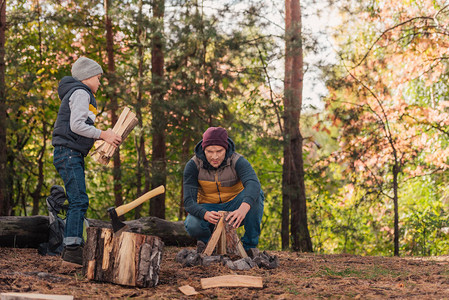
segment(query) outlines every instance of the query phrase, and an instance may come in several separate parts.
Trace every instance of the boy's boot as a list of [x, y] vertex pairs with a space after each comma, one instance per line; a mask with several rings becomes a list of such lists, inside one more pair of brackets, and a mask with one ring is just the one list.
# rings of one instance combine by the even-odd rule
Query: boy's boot
[[69, 246], [65, 246], [63, 251], [62, 254], [62, 259], [65, 261], [81, 265], [83, 264], [83, 247], [82, 247], [78, 245], [71, 245]]

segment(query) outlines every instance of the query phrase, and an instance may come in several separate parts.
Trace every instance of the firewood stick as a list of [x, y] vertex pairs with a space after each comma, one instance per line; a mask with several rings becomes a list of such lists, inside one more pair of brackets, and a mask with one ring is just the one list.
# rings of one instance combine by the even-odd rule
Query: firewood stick
[[[128, 117], [129, 114], [135, 115], [131, 112], [127, 109], [126, 108], [127, 114], [124, 118], [121, 117], [125, 114], [123, 113], [122, 113], [113, 130], [116, 134], [122, 136], [123, 131], [125, 130], [131, 120]], [[107, 144], [106, 148], [104, 150], [106, 156], [111, 157], [115, 151], [116, 147], [112, 146], [114, 145]]]
[[[130, 110], [128, 107], [125, 107], [119, 117], [119, 118], [112, 129], [112, 131], [118, 134], [118, 130], [119, 128], [122, 124]], [[103, 152], [107, 153], [109, 152], [111, 147], [113, 147], [113, 146], [103, 141], [103, 144], [105, 144], [105, 148], [104, 148]]]
[[122, 136], [122, 138], [123, 140], [127, 138], [130, 133], [138, 123], [138, 119], [136, 118], [134, 118], [130, 124], [126, 129]]
[[122, 124], [130, 110], [128, 107], [125, 107], [119, 117], [119, 118], [114, 126], [112, 130], [113, 130], [116, 134], [117, 132], [118, 127]]
[[222, 215], [205, 249], [204, 252], [205, 255], [210, 256], [212, 253], [218, 241], [222, 234], [222, 230], [224, 229], [224, 218], [223, 213]]
[[[124, 140], [123, 136], [124, 136], [123, 134], [130, 125], [133, 120], [134, 120], [135, 114], [131, 112], [128, 114], [134, 117], [130, 118], [128, 118], [128, 117], [124, 120], [122, 125], [117, 129], [117, 134], [121, 136], [122, 138], [122, 140]], [[109, 144], [109, 148], [108, 146], [105, 150], [106, 155], [110, 157], [115, 153], [116, 149], [117, 148]]]
[[[136, 116], [128, 107], [125, 107], [119, 117], [117, 121], [112, 130], [117, 134], [121, 136], [123, 142], [133, 129], [138, 123]], [[104, 141], [97, 141], [95, 144], [95, 149], [91, 155], [96, 161], [102, 164], [107, 165], [117, 149], [118, 148]]]

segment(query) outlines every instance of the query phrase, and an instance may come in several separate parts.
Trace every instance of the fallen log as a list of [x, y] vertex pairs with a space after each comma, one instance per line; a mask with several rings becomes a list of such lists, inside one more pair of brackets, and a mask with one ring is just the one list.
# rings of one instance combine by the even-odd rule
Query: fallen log
[[[49, 216], [0, 216], [0, 247], [34, 248], [38, 248], [41, 243], [48, 242], [48, 234]], [[173, 222], [155, 217], [146, 217], [136, 220], [123, 222], [128, 225], [131, 232], [147, 235], [152, 235], [160, 237], [166, 246], [192, 246], [196, 245], [196, 240], [192, 239], [186, 232], [182, 221]], [[88, 219], [90, 227], [112, 228], [110, 222], [94, 219]]]
[[0, 219], [0, 246], [3, 247], [26, 248], [38, 248], [40, 243], [48, 242], [49, 233], [48, 235], [49, 216], [32, 216], [28, 217], [8, 216], [2, 216]]

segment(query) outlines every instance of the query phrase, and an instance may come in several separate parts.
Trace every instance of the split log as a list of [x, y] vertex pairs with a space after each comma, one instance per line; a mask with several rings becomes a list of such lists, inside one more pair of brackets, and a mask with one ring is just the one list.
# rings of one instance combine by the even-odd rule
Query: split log
[[73, 296], [69, 295], [60, 295], [46, 294], [28, 293], [11, 292], [7, 293], [1, 293], [0, 296], [0, 300], [36, 300], [40, 299], [47, 300], [73, 300], [74, 298]]
[[201, 278], [201, 285], [203, 289], [219, 287], [246, 287], [263, 288], [262, 277], [251, 276], [241, 275], [223, 275], [225, 276], [220, 276], [208, 278]]
[[102, 282], [110, 282], [122, 285], [142, 287], [153, 287], [157, 285], [159, 278], [159, 272], [164, 244], [159, 237], [145, 235], [129, 232], [123, 232], [117, 235], [113, 233], [112, 229], [91, 227], [87, 229], [87, 239], [83, 254], [83, 271], [88, 280], [94, 280]]
[[224, 211], [220, 211], [221, 217], [219, 221], [215, 227], [213, 232], [204, 252], [204, 254], [208, 256], [212, 255], [214, 249], [217, 248], [217, 254], [234, 254], [240, 256], [244, 258], [248, 257], [248, 256], [236, 232], [236, 229], [232, 226], [226, 221], [226, 217], [228, 216], [229, 212]]
[[[238, 236], [235, 228], [225, 221], [224, 223], [224, 227], [222, 235], [224, 235], [224, 239], [226, 247], [226, 253], [229, 254], [234, 254], [244, 258], [248, 257], [248, 256], [239, 237]], [[230, 212], [225, 212], [223, 216], [225, 220], [227, 216]]]
[[[38, 248], [41, 243], [48, 242], [48, 237], [49, 216], [31, 216], [27, 217], [17, 216], [0, 216], [0, 247], [34, 248]], [[141, 234], [159, 236], [166, 246], [192, 246], [196, 245], [196, 240], [190, 237], [185, 230], [184, 225], [182, 221], [173, 222], [155, 217], [145, 217], [137, 220], [127, 221], [123, 222], [130, 227], [130, 231]], [[93, 227], [108, 228], [112, 228], [110, 221], [105, 221], [93, 219], [88, 219], [89, 226]]]
[[[211, 256], [219, 241], [222, 238], [223, 234], [224, 222], [225, 224], [223, 213], [222, 215], [214, 229], [214, 231], [211, 236], [207, 245], [206, 248], [203, 253], [208, 256]], [[222, 252], [218, 254], [224, 254], [226, 253], [221, 253], [226, 250], [222, 248], [226, 248], [224, 247], [219, 247], [221, 251]], [[220, 243], [221, 245], [219, 246], [223, 246], [223, 245], [226, 241]]]

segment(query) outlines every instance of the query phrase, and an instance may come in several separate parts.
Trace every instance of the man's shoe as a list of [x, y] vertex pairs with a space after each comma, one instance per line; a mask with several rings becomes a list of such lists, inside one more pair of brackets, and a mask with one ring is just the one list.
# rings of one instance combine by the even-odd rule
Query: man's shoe
[[248, 248], [250, 249], [245, 249], [246, 252], [249, 257], [253, 259], [261, 254], [260, 253], [260, 252], [258, 248]]
[[66, 246], [63, 251], [62, 254], [62, 259], [65, 261], [81, 265], [83, 264], [83, 248], [80, 246]]

